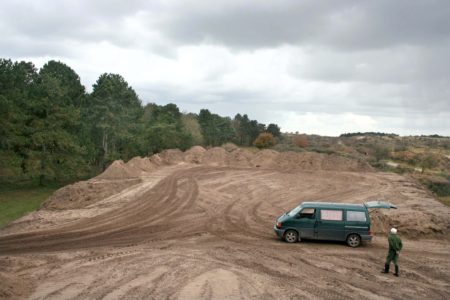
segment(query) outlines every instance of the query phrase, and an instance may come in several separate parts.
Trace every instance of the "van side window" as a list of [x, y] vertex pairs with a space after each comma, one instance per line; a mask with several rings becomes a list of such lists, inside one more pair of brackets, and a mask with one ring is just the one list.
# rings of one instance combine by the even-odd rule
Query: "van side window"
[[321, 210], [321, 220], [340, 221], [344, 220], [343, 219], [343, 211], [341, 210]]
[[365, 222], [367, 221], [366, 217], [366, 213], [361, 211], [347, 211], [346, 214], [347, 212], [346, 218], [347, 216], [347, 221], [356, 221]]
[[299, 218], [305, 218], [314, 219], [315, 217], [315, 209], [313, 208], [304, 208], [301, 212], [300, 211]]

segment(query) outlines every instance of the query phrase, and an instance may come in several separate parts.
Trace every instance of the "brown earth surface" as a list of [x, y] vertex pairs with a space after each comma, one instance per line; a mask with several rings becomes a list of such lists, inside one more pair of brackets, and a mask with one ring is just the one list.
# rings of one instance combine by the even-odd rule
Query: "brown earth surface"
[[[118, 161], [98, 177], [57, 190], [41, 209], [14, 222], [0, 231], [0, 298], [19, 299], [238, 299], [246, 298], [265, 299], [345, 299], [350, 298], [385, 299], [450, 299], [450, 242], [449, 237], [450, 209], [437, 201], [412, 180], [396, 174], [374, 172], [368, 165], [344, 158], [313, 153], [280, 153], [268, 150], [253, 152], [232, 147], [228, 150], [221, 148], [206, 149], [195, 147], [185, 152], [172, 150], [147, 158], [136, 158], [127, 163]], [[379, 210], [372, 212], [373, 231], [377, 234], [372, 242], [357, 248], [350, 248], [343, 243], [305, 241], [289, 245], [275, 237], [272, 229], [277, 216], [306, 200], [360, 203], [371, 200], [384, 200], [397, 204], [398, 210]], [[401, 277], [380, 273], [387, 252], [386, 233], [390, 226], [396, 225], [404, 241], [404, 248], [400, 256]]]

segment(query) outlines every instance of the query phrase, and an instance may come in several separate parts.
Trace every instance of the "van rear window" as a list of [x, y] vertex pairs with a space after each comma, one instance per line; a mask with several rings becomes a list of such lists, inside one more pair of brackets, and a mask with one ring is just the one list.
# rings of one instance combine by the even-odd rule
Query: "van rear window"
[[365, 212], [357, 211], [347, 211], [347, 216], [346, 214], [347, 220], [348, 221], [356, 221], [365, 222], [367, 221]]
[[321, 220], [341, 221], [343, 220], [343, 211], [341, 210], [321, 210]]

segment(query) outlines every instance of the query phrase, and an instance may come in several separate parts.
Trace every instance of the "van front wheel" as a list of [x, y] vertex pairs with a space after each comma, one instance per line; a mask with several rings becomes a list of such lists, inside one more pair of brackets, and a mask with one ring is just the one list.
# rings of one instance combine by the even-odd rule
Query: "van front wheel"
[[298, 233], [294, 230], [287, 230], [284, 236], [284, 240], [289, 243], [294, 243], [298, 241]]
[[359, 235], [355, 234], [350, 234], [347, 238], [347, 244], [351, 247], [358, 247], [361, 243], [361, 237]]

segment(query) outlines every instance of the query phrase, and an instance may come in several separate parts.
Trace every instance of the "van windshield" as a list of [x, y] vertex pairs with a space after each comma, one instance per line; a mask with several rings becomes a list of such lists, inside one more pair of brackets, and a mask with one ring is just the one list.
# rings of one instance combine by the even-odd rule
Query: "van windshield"
[[300, 204], [299, 206], [298, 206], [290, 211], [288, 214], [288, 216], [292, 217], [298, 214], [300, 211], [302, 207]]

